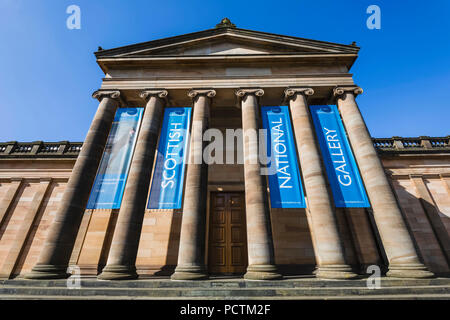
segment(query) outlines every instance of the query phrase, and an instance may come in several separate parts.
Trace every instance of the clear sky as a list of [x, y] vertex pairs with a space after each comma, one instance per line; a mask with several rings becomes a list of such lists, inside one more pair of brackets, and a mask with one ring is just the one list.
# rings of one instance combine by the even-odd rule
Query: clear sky
[[[100, 87], [103, 73], [96, 63], [93, 53], [99, 45], [105, 49], [213, 28], [225, 16], [241, 28], [347, 44], [356, 41], [361, 48], [360, 55], [352, 70], [356, 83], [366, 91], [358, 98], [358, 102], [373, 137], [408, 136], [444, 136], [450, 133], [450, 0], [413, 1], [395, 0], [323, 0], [265, 1], [227, 0], [223, 1], [127, 0], [0, 0], [0, 109], [2, 115], [0, 125], [0, 141], [58, 141], [62, 140], [83, 141], [98, 104], [90, 94]], [[69, 5], [78, 5], [81, 10], [81, 30], [69, 30], [66, 26], [67, 15], [66, 10]], [[368, 5], [378, 5], [381, 10], [381, 30], [369, 30], [366, 25]]]

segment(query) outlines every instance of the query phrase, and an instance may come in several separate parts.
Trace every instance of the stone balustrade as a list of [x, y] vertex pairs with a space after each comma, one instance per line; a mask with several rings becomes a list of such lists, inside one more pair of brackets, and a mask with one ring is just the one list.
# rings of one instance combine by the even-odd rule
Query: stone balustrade
[[[28, 157], [41, 158], [56, 158], [61, 157], [76, 158], [81, 149], [82, 142], [71, 142], [67, 141], [55, 142], [44, 142], [40, 141], [30, 142], [22, 142], [12, 141], [10, 142], [0, 143], [0, 158], [24, 158]], [[379, 153], [423, 153], [450, 152], [450, 136], [442, 137], [434, 137], [422, 136], [420, 137], [411, 137], [373, 138], [373, 142], [375, 147]]]
[[41, 141], [29, 142], [22, 142], [12, 141], [10, 142], [0, 143], [0, 158], [30, 158], [28, 157], [37, 158], [76, 158], [81, 150], [82, 142], [71, 142], [67, 141], [53, 142], [45, 142]]
[[373, 138], [374, 145], [378, 152], [382, 154], [385, 153], [429, 153], [450, 152], [450, 136], [442, 137], [435, 137], [421, 136], [419, 137], [409, 137], [405, 138], [401, 137], [383, 138]]

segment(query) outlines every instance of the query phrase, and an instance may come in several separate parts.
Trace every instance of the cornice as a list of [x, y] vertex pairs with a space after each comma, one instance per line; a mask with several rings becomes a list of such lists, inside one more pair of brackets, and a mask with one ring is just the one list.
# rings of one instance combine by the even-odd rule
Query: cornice
[[98, 58], [97, 63], [105, 74], [111, 69], [118, 68], [151, 67], [172, 67], [176, 66], [180, 68], [187, 66], [201, 67], [205, 65], [214, 66], [225, 66], [229, 67], [238, 66], [245, 66], [250, 63], [255, 64], [260, 64], [266, 66], [269, 62], [271, 65], [282, 64], [291, 64], [313, 66], [334, 66], [338, 64], [345, 66], [349, 70], [359, 55], [348, 53], [341, 54], [337, 53], [293, 53], [287, 54], [282, 53], [278, 54], [258, 54], [226, 55], [194, 55], [174, 56], [168, 55], [113, 57]]
[[142, 90], [149, 87], [156, 88], [160, 87], [168, 90], [196, 88], [206, 86], [216, 89], [223, 89], [230, 88], [232, 89], [250, 87], [255, 88], [283, 88], [283, 90], [288, 87], [302, 87], [304, 86], [317, 88], [320, 87], [326, 87], [330, 96], [329, 89], [338, 83], [353, 84], [352, 75], [342, 74], [340, 75], [300, 75], [294, 76], [290, 75], [286, 76], [282, 75], [262, 76], [231, 76], [191, 77], [160, 77], [132, 78], [104, 78], [102, 85], [104, 89], [117, 88], [124, 91], [125, 96], [125, 90]]
[[262, 54], [236, 54], [232, 55], [226, 54], [222, 55], [218, 54], [210, 55], [155, 55], [151, 56], [145, 55], [123, 56], [110, 56], [99, 58], [98, 57], [97, 62], [101, 63], [112, 62], [141, 61], [147, 63], [151, 61], [159, 61], [157, 62], [170, 61], [172, 62], [179, 61], [187, 62], [192, 61], [194, 62], [207, 60], [209, 61], [213, 60], [218, 61], [259, 60], [273, 60], [275, 59], [283, 61], [297, 60], [306, 58], [317, 59], [324, 59], [347, 58], [354, 59], [359, 55], [352, 53], [326, 53], [306, 52], [304, 53], [284, 53]]

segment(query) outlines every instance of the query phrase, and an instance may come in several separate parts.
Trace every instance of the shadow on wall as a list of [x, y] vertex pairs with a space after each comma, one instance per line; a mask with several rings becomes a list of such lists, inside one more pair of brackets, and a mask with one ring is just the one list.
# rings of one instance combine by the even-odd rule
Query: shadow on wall
[[10, 205], [6, 215], [4, 218], [0, 227], [0, 241], [2, 241], [5, 235], [6, 230], [12, 217], [15, 210], [24, 192], [24, 188], [30, 187], [30, 183], [23, 183], [18, 191], [16, 196], [14, 202]]
[[382, 244], [379, 240], [378, 231], [374, 222], [370, 208], [336, 208], [336, 216], [339, 230], [344, 246], [346, 261], [353, 267], [353, 271], [361, 275], [369, 275], [367, 272], [369, 266], [379, 266], [383, 275], [387, 270], [387, 262]]
[[314, 251], [312, 240], [305, 209], [277, 209], [273, 208], [270, 210], [271, 216], [272, 233], [274, 248], [275, 262], [280, 272], [284, 275], [312, 275], [316, 265], [316, 261]]
[[181, 210], [175, 210], [172, 212], [146, 212], [142, 228], [136, 265], [139, 278], [168, 277], [174, 272], [177, 262], [181, 227], [182, 214]]
[[38, 229], [40, 225], [46, 209], [49, 203], [51, 195], [57, 186], [57, 182], [54, 182], [49, 186], [49, 190], [46, 194], [40, 207], [37, 213], [34, 221], [30, 231], [25, 240], [23, 248], [16, 262], [12, 273], [12, 277], [15, 277], [19, 275], [30, 271], [30, 266], [25, 266], [27, 258], [29, 258], [29, 254], [33, 244], [35, 237], [41, 235], [37, 235]]
[[[15, 238], [15, 235], [11, 235], [9, 226], [13, 216], [13, 214], [16, 210], [19, 204], [19, 201], [22, 197], [24, 193], [25, 188], [31, 187], [29, 183], [25, 182], [26, 183], [22, 183], [7, 211], [1, 222], [0, 229], [0, 244], [2, 244], [0, 254], [0, 273], [3, 273], [3, 267], [6, 262], [7, 256], [13, 240], [11, 240]], [[9, 274], [6, 275], [9, 276]]]
[[98, 266], [97, 270], [97, 274], [100, 274], [104, 267], [106, 266], [109, 253], [111, 246], [115, 228], [117, 223], [119, 211], [118, 209], [113, 209], [111, 213], [111, 217], [107, 226], [107, 230], [101, 250]]
[[[271, 209], [272, 225], [276, 263], [280, 270], [285, 275], [313, 275], [317, 262], [317, 258], [314, 251], [313, 234], [308, 220], [308, 214], [306, 209]], [[371, 265], [378, 265], [384, 273], [386, 268], [380, 253], [384, 248], [378, 246], [368, 212], [363, 208], [336, 208], [335, 212], [338, 229], [344, 250], [346, 262], [352, 267], [354, 272], [362, 275], [366, 275], [367, 267]]]
[[[315, 256], [311, 230], [308, 221], [306, 209], [271, 209], [272, 237], [273, 235], [275, 261], [281, 273], [288, 276], [313, 276], [317, 261]], [[353, 266], [355, 272], [365, 274], [368, 265], [378, 265], [384, 268], [366, 209], [351, 209], [340, 209], [336, 210], [338, 225], [345, 250], [347, 262]], [[142, 243], [148, 250], [144, 249], [138, 258], [142, 261], [136, 265], [141, 278], [163, 277], [170, 276], [174, 271], [177, 261], [181, 228], [182, 212], [175, 213], [154, 213], [158, 215], [172, 215], [163, 225], [152, 225], [152, 232], [143, 230], [143, 233], [152, 233], [151, 239], [148, 245]], [[163, 265], [151, 265], [142, 262], [148, 258], [152, 259], [152, 253], [158, 250], [158, 255], [165, 257]], [[164, 246], [155, 247], [159, 237], [163, 237], [163, 233], [169, 232], [169, 236], [164, 236]], [[141, 238], [143, 242], [147, 241], [145, 235]]]
[[154, 273], [157, 276], [170, 276], [174, 272], [177, 262], [179, 247], [181, 229], [182, 213], [180, 212], [175, 212], [171, 220], [170, 230], [167, 247], [166, 261], [165, 266], [161, 267], [161, 270]]
[[[446, 275], [450, 274], [449, 262], [446, 254], [450, 249], [450, 244], [448, 230], [445, 229], [445, 225], [449, 223], [450, 218], [441, 212], [434, 203], [432, 203], [411, 193], [408, 187], [414, 188], [413, 184], [409, 179], [403, 180], [392, 179], [390, 180], [405, 220], [419, 255], [423, 262], [431, 271], [437, 275]], [[441, 233], [439, 238], [436, 232], [436, 228], [444, 229], [446, 233]]]

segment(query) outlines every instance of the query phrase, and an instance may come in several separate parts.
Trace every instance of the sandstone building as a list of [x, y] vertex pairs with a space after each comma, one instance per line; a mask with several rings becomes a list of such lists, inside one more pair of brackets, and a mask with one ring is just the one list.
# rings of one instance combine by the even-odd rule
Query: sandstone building
[[[345, 45], [240, 29], [225, 19], [214, 29], [96, 52], [97, 62], [105, 74], [101, 88], [93, 95], [100, 103], [84, 143], [78, 142], [8, 142], [0, 144], [0, 278], [24, 277], [33, 279], [66, 278], [69, 266], [77, 266], [82, 275], [112, 280], [161, 276], [170, 276], [174, 279], [203, 279], [212, 274], [242, 274], [248, 279], [278, 279], [285, 275], [313, 275], [327, 279], [348, 279], [364, 273], [369, 265], [379, 265], [387, 276], [419, 278], [449, 274], [450, 186], [450, 137], [433, 137], [375, 139], [370, 136], [354, 98], [363, 91], [354, 83], [350, 70], [360, 50], [355, 44]], [[258, 129], [262, 127], [261, 112], [263, 106], [286, 106], [292, 126], [295, 160], [301, 177], [300, 184], [304, 193], [305, 207], [275, 207], [272, 197], [274, 193], [268, 177], [260, 174], [263, 165], [249, 161], [259, 145], [251, 139], [235, 140], [242, 147], [244, 163], [181, 163], [180, 208], [153, 207], [150, 193], [165, 171], [158, 169], [166, 111], [172, 108], [189, 108], [186, 119], [191, 135], [185, 146], [190, 156], [207, 148], [207, 141], [195, 143], [195, 132], [202, 134], [211, 127], [225, 134], [226, 129]], [[362, 182], [369, 206], [336, 206], [336, 195], [310, 106], [337, 106]], [[121, 129], [115, 125], [117, 116], [125, 108], [137, 108], [139, 116], [126, 141], [132, 147], [119, 164], [125, 167], [125, 174], [111, 186], [117, 202], [102, 207], [92, 194], [100, 175], [105, 179], [111, 167], [101, 167], [107, 157], [114, 157], [114, 146], [107, 143]]]

